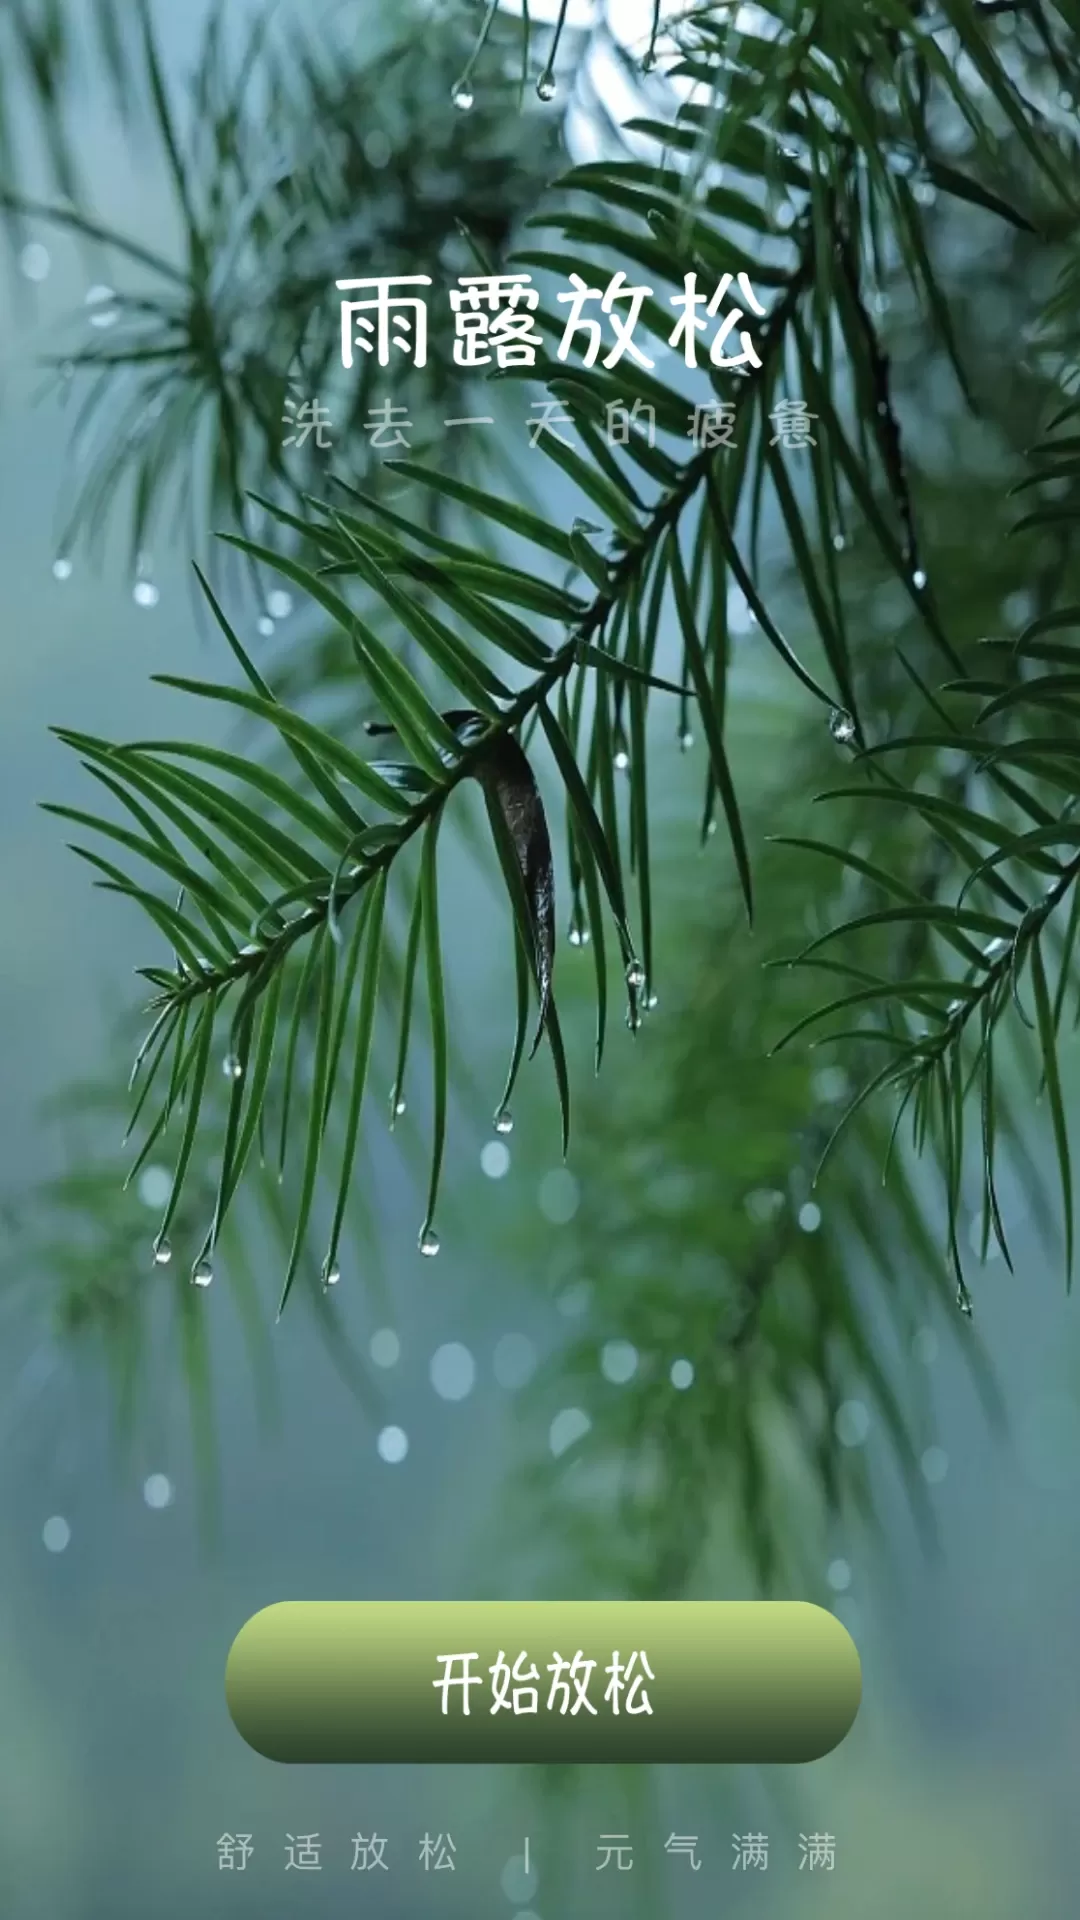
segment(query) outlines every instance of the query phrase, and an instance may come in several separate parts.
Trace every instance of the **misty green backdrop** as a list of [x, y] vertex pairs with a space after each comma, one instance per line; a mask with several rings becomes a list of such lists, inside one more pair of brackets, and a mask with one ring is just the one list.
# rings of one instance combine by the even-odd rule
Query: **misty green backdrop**
[[[128, 1459], [111, 1447], [109, 1393], [90, 1355], [55, 1342], [21, 1294], [4, 1304], [0, 1375], [0, 1913], [8, 1920], [184, 1920], [191, 1914], [270, 1920], [370, 1912], [374, 1920], [631, 1915], [906, 1920], [913, 1914], [1064, 1920], [1075, 1898], [1074, 1782], [1080, 1769], [1080, 1692], [1074, 1631], [1080, 1567], [1080, 1324], [1017, 1193], [1010, 1197], [1016, 1275], [992, 1262], [980, 1285], [977, 1320], [997, 1365], [1011, 1431], [993, 1439], [948, 1327], [921, 1341], [908, 1363], [930, 1375], [941, 1476], [932, 1489], [943, 1550], [928, 1558], [888, 1473], [876, 1542], [859, 1530], [821, 1544], [819, 1599], [831, 1564], [846, 1561], [851, 1582], [832, 1600], [861, 1650], [865, 1699], [853, 1732], [837, 1753], [802, 1770], [664, 1768], [644, 1777], [603, 1768], [567, 1781], [494, 1768], [278, 1769], [244, 1747], [225, 1710], [224, 1658], [243, 1620], [275, 1599], [521, 1597], [559, 1580], [558, 1519], [514, 1475], [548, 1444], [546, 1420], [524, 1410], [505, 1336], [523, 1336], [539, 1360], [559, 1347], [575, 1305], [557, 1287], [566, 1240], [578, 1230], [546, 1183], [559, 1158], [552, 1104], [539, 1062], [517, 1097], [508, 1171], [484, 1174], [482, 1113], [457, 1109], [448, 1164], [454, 1205], [436, 1263], [417, 1255], [421, 1173], [391, 1168], [375, 1196], [384, 1253], [378, 1291], [346, 1273], [338, 1300], [371, 1385], [366, 1400], [349, 1389], [302, 1312], [273, 1328], [279, 1415], [261, 1420], [238, 1328], [224, 1293], [210, 1292], [221, 1509], [216, 1533], [203, 1527], [182, 1393], [161, 1397]], [[86, 291], [87, 267], [74, 245], [43, 234], [52, 262], [30, 305], [16, 275], [0, 300], [3, 406], [0, 412], [0, 1197], [12, 1201], [54, 1167], [59, 1145], [40, 1105], [104, 1064], [144, 929], [90, 887], [37, 799], [85, 799], [77, 768], [45, 732], [60, 721], [116, 736], [159, 730], [168, 697], [147, 683], [151, 671], [209, 673], [215, 643], [195, 630], [184, 547], [155, 547], [156, 607], [133, 603], [117, 546], [100, 575], [53, 579], [55, 503], [65, 468], [68, 424], [57, 403], [34, 404], [35, 355]], [[503, 1062], [503, 1025], [491, 1019], [498, 910], [465, 864], [444, 898], [459, 1033], [491, 1081]], [[170, 217], [164, 182], [132, 166], [104, 100], [88, 97], [81, 110], [95, 159], [97, 201], [116, 221], [156, 235]], [[677, 955], [683, 925], [719, 872], [720, 852], [662, 867], [664, 946]], [[647, 1070], [651, 1029], [634, 1044], [621, 1032], [604, 1071], [604, 1102]], [[461, 1400], [443, 1398], [431, 1381], [432, 1356], [452, 1342], [468, 1349], [476, 1374]], [[388, 1836], [388, 1875], [350, 1873], [352, 1835]], [[732, 1870], [732, 1834], [769, 1833], [768, 1875]], [[835, 1871], [799, 1871], [799, 1833], [835, 1835]], [[424, 1874], [418, 1855], [424, 1834], [454, 1836], [455, 1872]], [[286, 1836], [321, 1835], [322, 1872], [286, 1871]], [[599, 1838], [630, 1833], [634, 1871], [596, 1873]], [[255, 1851], [244, 1874], [218, 1870], [221, 1834], [251, 1834]], [[699, 1835], [700, 1874], [663, 1850], [670, 1833]], [[408, 1435], [404, 1461], [383, 1460], [375, 1438], [389, 1424]], [[392, 1328], [400, 1349], [391, 1366], [369, 1359], [371, 1338]], [[170, 58], [185, 58], [198, 22], [169, 22]], [[59, 1552], [45, 1545], [46, 1522], [62, 1519], [71, 1533]], [[766, 722], [743, 777], [769, 765]], [[685, 771], [672, 752], [667, 779], [674, 813]], [[528, 1834], [535, 1881], [512, 1868]], [[748, 1592], [749, 1574], [732, 1563], [729, 1595]], [[598, 1357], [611, 1329], [587, 1321]]]

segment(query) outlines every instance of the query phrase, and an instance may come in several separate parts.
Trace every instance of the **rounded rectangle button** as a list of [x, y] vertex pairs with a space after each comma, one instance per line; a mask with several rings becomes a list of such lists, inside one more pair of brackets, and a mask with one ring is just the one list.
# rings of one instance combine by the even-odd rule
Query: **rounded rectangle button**
[[861, 1698], [861, 1662], [848, 1632], [832, 1613], [805, 1602], [491, 1602], [284, 1602], [254, 1614], [235, 1638], [226, 1667], [226, 1696], [231, 1717], [246, 1742], [266, 1757], [285, 1763], [590, 1762], [800, 1763], [822, 1757], [840, 1742], [853, 1724]]

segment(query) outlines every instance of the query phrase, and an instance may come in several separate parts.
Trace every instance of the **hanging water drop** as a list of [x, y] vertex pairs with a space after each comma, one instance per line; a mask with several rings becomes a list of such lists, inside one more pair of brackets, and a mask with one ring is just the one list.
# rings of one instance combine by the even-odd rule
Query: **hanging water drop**
[[210, 1261], [205, 1257], [201, 1257], [194, 1265], [191, 1276], [192, 1283], [199, 1288], [206, 1288], [211, 1285], [213, 1278], [213, 1270]]
[[474, 95], [466, 82], [459, 82], [451, 96], [453, 106], [459, 111], [464, 113], [470, 111], [474, 104]]
[[636, 1004], [628, 1007], [626, 1014], [626, 1025], [631, 1032], [635, 1033], [639, 1031], [642, 1023], [640, 1010]]
[[228, 1053], [223, 1062], [223, 1072], [226, 1078], [232, 1081], [237, 1081], [242, 1078], [244, 1069], [242, 1061], [236, 1053]]
[[620, 748], [615, 753], [613, 759], [614, 768], [621, 772], [625, 772], [629, 769], [630, 763], [630, 757], [625, 748]]
[[912, 576], [912, 583], [915, 589], [920, 591], [926, 587], [927, 583], [927, 576], [924, 570], [920, 568], [915, 570]]
[[658, 997], [656, 993], [651, 993], [646, 1000], [646, 1009], [650, 1011], [654, 1010], [658, 1004]]
[[569, 930], [568, 935], [569, 944], [574, 947], [580, 947], [583, 943], [583, 937], [581, 929], [577, 925], [572, 925]]
[[503, 1107], [496, 1113], [494, 1122], [496, 1133], [506, 1136], [512, 1132], [514, 1123], [512, 1115], [508, 1109]]
[[41, 282], [47, 277], [50, 270], [51, 260], [47, 249], [41, 242], [30, 242], [22, 250], [19, 257], [19, 267], [24, 277], [33, 282]]
[[537, 94], [541, 101], [548, 102], [554, 98], [557, 90], [557, 84], [553, 71], [548, 67], [539, 77], [536, 88]]
[[635, 958], [628, 965], [626, 969], [626, 979], [628, 987], [635, 993], [643, 989], [646, 983], [646, 971], [640, 960]]
[[690, 751], [694, 743], [694, 738], [693, 734], [688, 728], [680, 732], [679, 739], [679, 745], [680, 749], [683, 753]]
[[65, 555], [59, 555], [52, 564], [52, 574], [55, 579], [62, 582], [68, 580], [71, 576], [73, 568], [71, 559]]
[[106, 328], [112, 326], [119, 316], [119, 310], [115, 303], [116, 297], [113, 289], [105, 285], [95, 285], [90, 288], [85, 297], [85, 304], [89, 311], [90, 324], [98, 328]]
[[970, 1318], [973, 1311], [971, 1295], [962, 1281], [958, 1286], [956, 1298], [957, 1307], [964, 1316]]
[[273, 619], [268, 614], [260, 617], [257, 622], [257, 631], [264, 637], [268, 637], [272, 636], [275, 630], [275, 624]]
[[283, 620], [291, 613], [293, 604], [291, 594], [278, 588], [268, 594], [266, 604], [268, 614], [274, 621]]
[[167, 1266], [172, 1258], [172, 1248], [168, 1239], [160, 1235], [155, 1238], [153, 1245], [153, 1257], [155, 1265], [162, 1266]]
[[845, 550], [847, 543], [845, 535], [841, 532], [837, 532], [833, 537], [832, 544], [835, 551], [840, 552]]
[[436, 1256], [440, 1250], [440, 1241], [438, 1235], [430, 1228], [425, 1228], [420, 1235], [418, 1243], [420, 1254], [430, 1257]]
[[337, 1262], [328, 1258], [322, 1269], [322, 1280], [324, 1287], [330, 1287], [338, 1284], [340, 1280], [340, 1268]]
[[160, 597], [159, 589], [153, 582], [147, 579], [140, 579], [135, 582], [132, 592], [133, 599], [137, 605], [147, 608], [152, 608], [158, 604]]
[[840, 744], [845, 745], [849, 744], [855, 739], [856, 729], [853, 717], [845, 710], [837, 708], [831, 713], [829, 721], [829, 730], [832, 738]]
[[391, 1095], [391, 1111], [393, 1116], [399, 1117], [405, 1113], [406, 1109], [406, 1100], [397, 1089], [393, 1089]]

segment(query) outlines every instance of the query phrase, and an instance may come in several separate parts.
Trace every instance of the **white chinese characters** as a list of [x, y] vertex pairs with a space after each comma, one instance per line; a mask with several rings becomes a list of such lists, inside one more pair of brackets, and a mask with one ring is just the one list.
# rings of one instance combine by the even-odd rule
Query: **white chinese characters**
[[454, 363], [467, 368], [489, 366], [493, 361], [501, 368], [535, 365], [536, 349], [542, 345], [542, 336], [535, 330], [532, 316], [539, 303], [539, 294], [527, 273], [490, 276], [462, 276], [448, 296], [455, 319]]
[[[504, 1711], [530, 1716], [541, 1711], [540, 1671], [526, 1651], [519, 1652], [510, 1666], [505, 1651], [501, 1649], [494, 1664], [487, 1670], [491, 1680], [492, 1714]], [[552, 1676], [544, 1710], [574, 1716], [584, 1711], [596, 1718], [599, 1710], [589, 1696], [589, 1687], [598, 1664], [580, 1649], [569, 1659], [556, 1651], [544, 1670]], [[653, 1711], [645, 1681], [656, 1680], [645, 1651], [631, 1651], [624, 1662], [616, 1650], [604, 1671], [609, 1681], [602, 1697], [612, 1714], [651, 1715]], [[470, 1690], [484, 1685], [483, 1676], [472, 1669], [480, 1657], [478, 1652], [437, 1654], [443, 1674], [431, 1684], [441, 1695], [441, 1714], [449, 1715], [452, 1692], [458, 1692], [460, 1711], [467, 1717], [471, 1715]]]
[[[530, 1684], [539, 1674], [525, 1665], [529, 1656], [522, 1654], [510, 1665], [503, 1654], [490, 1670], [500, 1691], [510, 1695], [491, 1710], [538, 1711], [530, 1700], [542, 1700], [542, 1690]], [[373, 1829], [369, 1837], [360, 1830], [351, 1836], [351, 1857], [331, 1842], [329, 1867], [356, 1872], [391, 1872], [390, 1842]], [[457, 1872], [459, 1852], [451, 1833], [425, 1831], [409, 1850], [405, 1873]], [[699, 1836], [673, 1832], [661, 1843], [657, 1834], [643, 1849], [651, 1855], [661, 1847], [668, 1856], [686, 1863], [678, 1872], [714, 1869], [716, 1861], [706, 1841], [704, 1858], [699, 1856]], [[732, 1869], [743, 1873], [766, 1872], [770, 1866], [771, 1838], [762, 1832], [732, 1833]], [[601, 1834], [595, 1849], [596, 1859], [592, 1871], [630, 1872], [635, 1864], [635, 1839], [626, 1832]], [[322, 1872], [324, 1867], [322, 1838], [318, 1833], [285, 1835], [284, 1868], [286, 1872]], [[799, 1870], [834, 1872], [836, 1865], [836, 1839], [831, 1833], [799, 1833]], [[246, 1871], [255, 1850], [251, 1833], [224, 1832], [216, 1842], [219, 1870]], [[617, 1671], [621, 1685], [649, 1670], [643, 1653], [630, 1654], [624, 1664], [616, 1654], [606, 1672]], [[577, 1655], [574, 1662], [559, 1660], [559, 1666], [572, 1671], [576, 1664], [584, 1686], [598, 1663]], [[530, 1844], [527, 1838], [521, 1862], [527, 1878], [530, 1870]], [[514, 1692], [527, 1694], [530, 1703], [515, 1708]], [[445, 1656], [456, 1663], [476, 1660], [476, 1655]], [[394, 1853], [395, 1873], [401, 1872], [401, 1853]], [[469, 1676], [465, 1675], [481, 1686], [481, 1676]], [[523, 1684], [514, 1686], [519, 1673]], [[588, 1872], [587, 1856], [581, 1863]]]
[[394, 277], [341, 280], [336, 283], [338, 291], [354, 293], [373, 289], [368, 298], [344, 300], [341, 304], [342, 360], [345, 369], [352, 368], [355, 347], [369, 354], [375, 352], [379, 366], [389, 365], [392, 346], [410, 358], [421, 369], [427, 361], [427, 306], [423, 298], [394, 292], [395, 288], [432, 285], [431, 277], [425, 274]]
[[[447, 297], [454, 322], [453, 363], [467, 369], [533, 367], [544, 340], [537, 323], [539, 292], [527, 272], [461, 275]], [[621, 268], [602, 286], [593, 286], [577, 271], [569, 272], [569, 290], [557, 293], [556, 302], [569, 308], [555, 356], [565, 363], [576, 344], [585, 367], [613, 368], [626, 356], [647, 371], [656, 364], [634, 337], [644, 315], [650, 331], [663, 337], [662, 309], [655, 307], [645, 315], [645, 302], [655, 299], [652, 286], [631, 284]], [[432, 287], [431, 275], [412, 274], [337, 280], [341, 301], [342, 365], [351, 369], [358, 349], [386, 367], [397, 352], [422, 368], [427, 362], [428, 314], [426, 295], [411, 290]], [[682, 291], [667, 297], [677, 316], [665, 342], [668, 351], [680, 351], [688, 368], [698, 367], [698, 348], [708, 345], [708, 362], [715, 369], [761, 368], [762, 363], [749, 329], [740, 325], [747, 311], [760, 318], [767, 317], [746, 272], [724, 274], [709, 294], [698, 289], [696, 271], [684, 273]], [[740, 351], [728, 352], [728, 340], [738, 330]], [[743, 305], [728, 303], [733, 284]]]

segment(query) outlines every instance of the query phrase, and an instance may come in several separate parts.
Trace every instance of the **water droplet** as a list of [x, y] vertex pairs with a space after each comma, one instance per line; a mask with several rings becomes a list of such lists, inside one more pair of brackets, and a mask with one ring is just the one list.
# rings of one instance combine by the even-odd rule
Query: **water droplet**
[[579, 1318], [588, 1311], [592, 1290], [589, 1281], [577, 1281], [564, 1288], [556, 1300], [557, 1311], [566, 1318]]
[[85, 297], [85, 304], [89, 311], [90, 324], [98, 328], [106, 328], [112, 326], [119, 317], [119, 310], [115, 303], [116, 299], [114, 290], [107, 285], [99, 284], [91, 287]]
[[260, 616], [256, 624], [258, 633], [264, 637], [268, 637], [272, 636], [275, 630], [275, 624], [272, 618], [268, 615]]
[[640, 991], [646, 985], [646, 973], [643, 965], [639, 960], [635, 959], [628, 964], [626, 971], [626, 979], [628, 987], [634, 992]]
[[322, 1269], [322, 1281], [325, 1288], [337, 1285], [340, 1280], [340, 1268], [336, 1260], [332, 1260], [328, 1258]]
[[52, 1516], [45, 1523], [42, 1534], [43, 1543], [47, 1551], [53, 1554], [63, 1552], [70, 1543], [71, 1529], [66, 1519], [61, 1516]]
[[51, 266], [51, 259], [47, 248], [41, 242], [30, 242], [22, 250], [19, 257], [19, 268], [24, 277], [32, 282], [41, 282], [47, 277]]
[[383, 1369], [387, 1369], [396, 1365], [400, 1357], [401, 1348], [399, 1337], [393, 1329], [386, 1328], [376, 1331], [369, 1344], [369, 1350], [373, 1363]]
[[569, 930], [568, 935], [569, 944], [574, 947], [580, 947], [583, 943], [583, 937], [581, 929], [577, 925], [572, 925]]
[[141, 579], [135, 582], [132, 597], [136, 604], [142, 607], [151, 608], [158, 604], [160, 597], [159, 589], [151, 580]]
[[554, 98], [557, 90], [557, 84], [553, 71], [548, 67], [540, 76], [537, 82], [537, 95], [542, 101], [547, 102]]
[[856, 729], [854, 720], [850, 713], [842, 709], [836, 709], [830, 714], [829, 729], [832, 738], [840, 744], [847, 745], [855, 739]]
[[143, 1488], [143, 1497], [146, 1505], [153, 1510], [163, 1510], [171, 1504], [173, 1497], [173, 1485], [164, 1473], [154, 1473], [146, 1478]]
[[820, 1209], [814, 1202], [807, 1202], [800, 1209], [797, 1217], [799, 1226], [802, 1231], [809, 1233], [816, 1232], [820, 1227], [822, 1218]]
[[580, 1200], [580, 1187], [576, 1178], [568, 1168], [556, 1168], [542, 1177], [538, 1189], [538, 1203], [542, 1212], [551, 1223], [559, 1225], [568, 1224], [577, 1212]]
[[845, 550], [847, 544], [846, 537], [843, 533], [837, 532], [833, 537], [832, 543], [835, 551], [840, 552]]
[[226, 1078], [235, 1081], [242, 1078], [244, 1070], [242, 1061], [236, 1053], [228, 1053], [223, 1062], [223, 1072]]
[[153, 1258], [156, 1265], [165, 1266], [169, 1264], [172, 1258], [172, 1247], [167, 1238], [158, 1235], [153, 1244]]
[[681, 752], [686, 752], [690, 751], [694, 743], [694, 737], [691, 731], [687, 729], [681, 732], [679, 736], [679, 744]]
[[673, 1363], [670, 1372], [671, 1385], [679, 1391], [687, 1391], [693, 1382], [695, 1370], [691, 1361], [681, 1357]]
[[920, 568], [915, 570], [912, 575], [912, 583], [916, 590], [920, 591], [926, 587], [927, 581], [927, 576], [924, 570]]
[[139, 1200], [151, 1210], [158, 1210], [166, 1205], [171, 1191], [172, 1177], [168, 1169], [160, 1165], [151, 1165], [143, 1169], [139, 1177], [137, 1189]]
[[508, 1172], [511, 1162], [511, 1154], [502, 1140], [493, 1140], [485, 1144], [481, 1151], [480, 1160], [481, 1169], [488, 1178], [500, 1179]]
[[850, 1587], [852, 1575], [849, 1563], [844, 1558], [837, 1558], [829, 1564], [826, 1575], [827, 1581], [834, 1592], [844, 1592]]
[[614, 768], [621, 772], [625, 772], [629, 769], [630, 763], [630, 755], [625, 749], [621, 748], [615, 752], [613, 759]]
[[707, 834], [710, 838], [718, 832], [718, 821], [714, 818], [709, 820], [707, 827]]
[[53, 580], [71, 580], [71, 562], [68, 558], [66, 553], [58, 553], [52, 564]]
[[626, 1024], [629, 1030], [634, 1033], [639, 1032], [642, 1022], [640, 1009], [635, 1005], [628, 1008], [626, 1014]]
[[512, 1115], [508, 1108], [502, 1107], [496, 1115], [494, 1122], [496, 1132], [502, 1135], [507, 1135], [512, 1132], [514, 1123]]
[[439, 1397], [451, 1403], [467, 1398], [475, 1384], [476, 1372], [475, 1360], [469, 1349], [459, 1342], [450, 1342], [440, 1347], [432, 1357], [429, 1370], [432, 1386]]
[[393, 1116], [399, 1117], [405, 1113], [407, 1108], [407, 1104], [405, 1098], [395, 1090], [391, 1094], [391, 1111]]
[[195, 1264], [192, 1269], [191, 1280], [194, 1285], [201, 1288], [206, 1288], [211, 1285], [213, 1278], [213, 1271], [210, 1261], [203, 1256]]
[[628, 1341], [617, 1339], [606, 1342], [602, 1349], [600, 1357], [600, 1369], [605, 1379], [611, 1384], [620, 1385], [628, 1383], [637, 1371], [639, 1355], [636, 1348]]
[[365, 137], [363, 143], [363, 151], [369, 165], [378, 170], [384, 168], [389, 162], [392, 156], [392, 147], [388, 136], [381, 128], [375, 128]]
[[388, 1464], [398, 1464], [405, 1460], [408, 1450], [408, 1439], [404, 1430], [396, 1426], [388, 1426], [380, 1431], [377, 1441], [377, 1450], [381, 1459]]
[[474, 96], [469, 85], [460, 82], [455, 88], [451, 96], [453, 106], [460, 112], [467, 112], [471, 110], [474, 104]]
[[422, 1231], [418, 1242], [419, 1250], [424, 1256], [433, 1257], [440, 1252], [440, 1241], [438, 1236], [432, 1229], [428, 1228]]
[[654, 1010], [658, 1004], [658, 995], [651, 992], [646, 1001], [646, 1008], [650, 1011]]
[[268, 614], [274, 621], [283, 620], [291, 613], [293, 604], [291, 594], [278, 588], [268, 594], [266, 604]]
[[549, 1446], [553, 1456], [559, 1457], [588, 1434], [592, 1425], [591, 1419], [583, 1409], [571, 1407], [561, 1410], [552, 1420], [549, 1432]]
[[862, 1445], [868, 1436], [870, 1428], [870, 1417], [867, 1408], [860, 1400], [850, 1400], [842, 1403], [837, 1410], [834, 1421], [836, 1436], [842, 1446], [852, 1448]]
[[973, 1306], [970, 1294], [965, 1285], [961, 1282], [957, 1289], [956, 1304], [960, 1312], [966, 1317], [972, 1317]]

